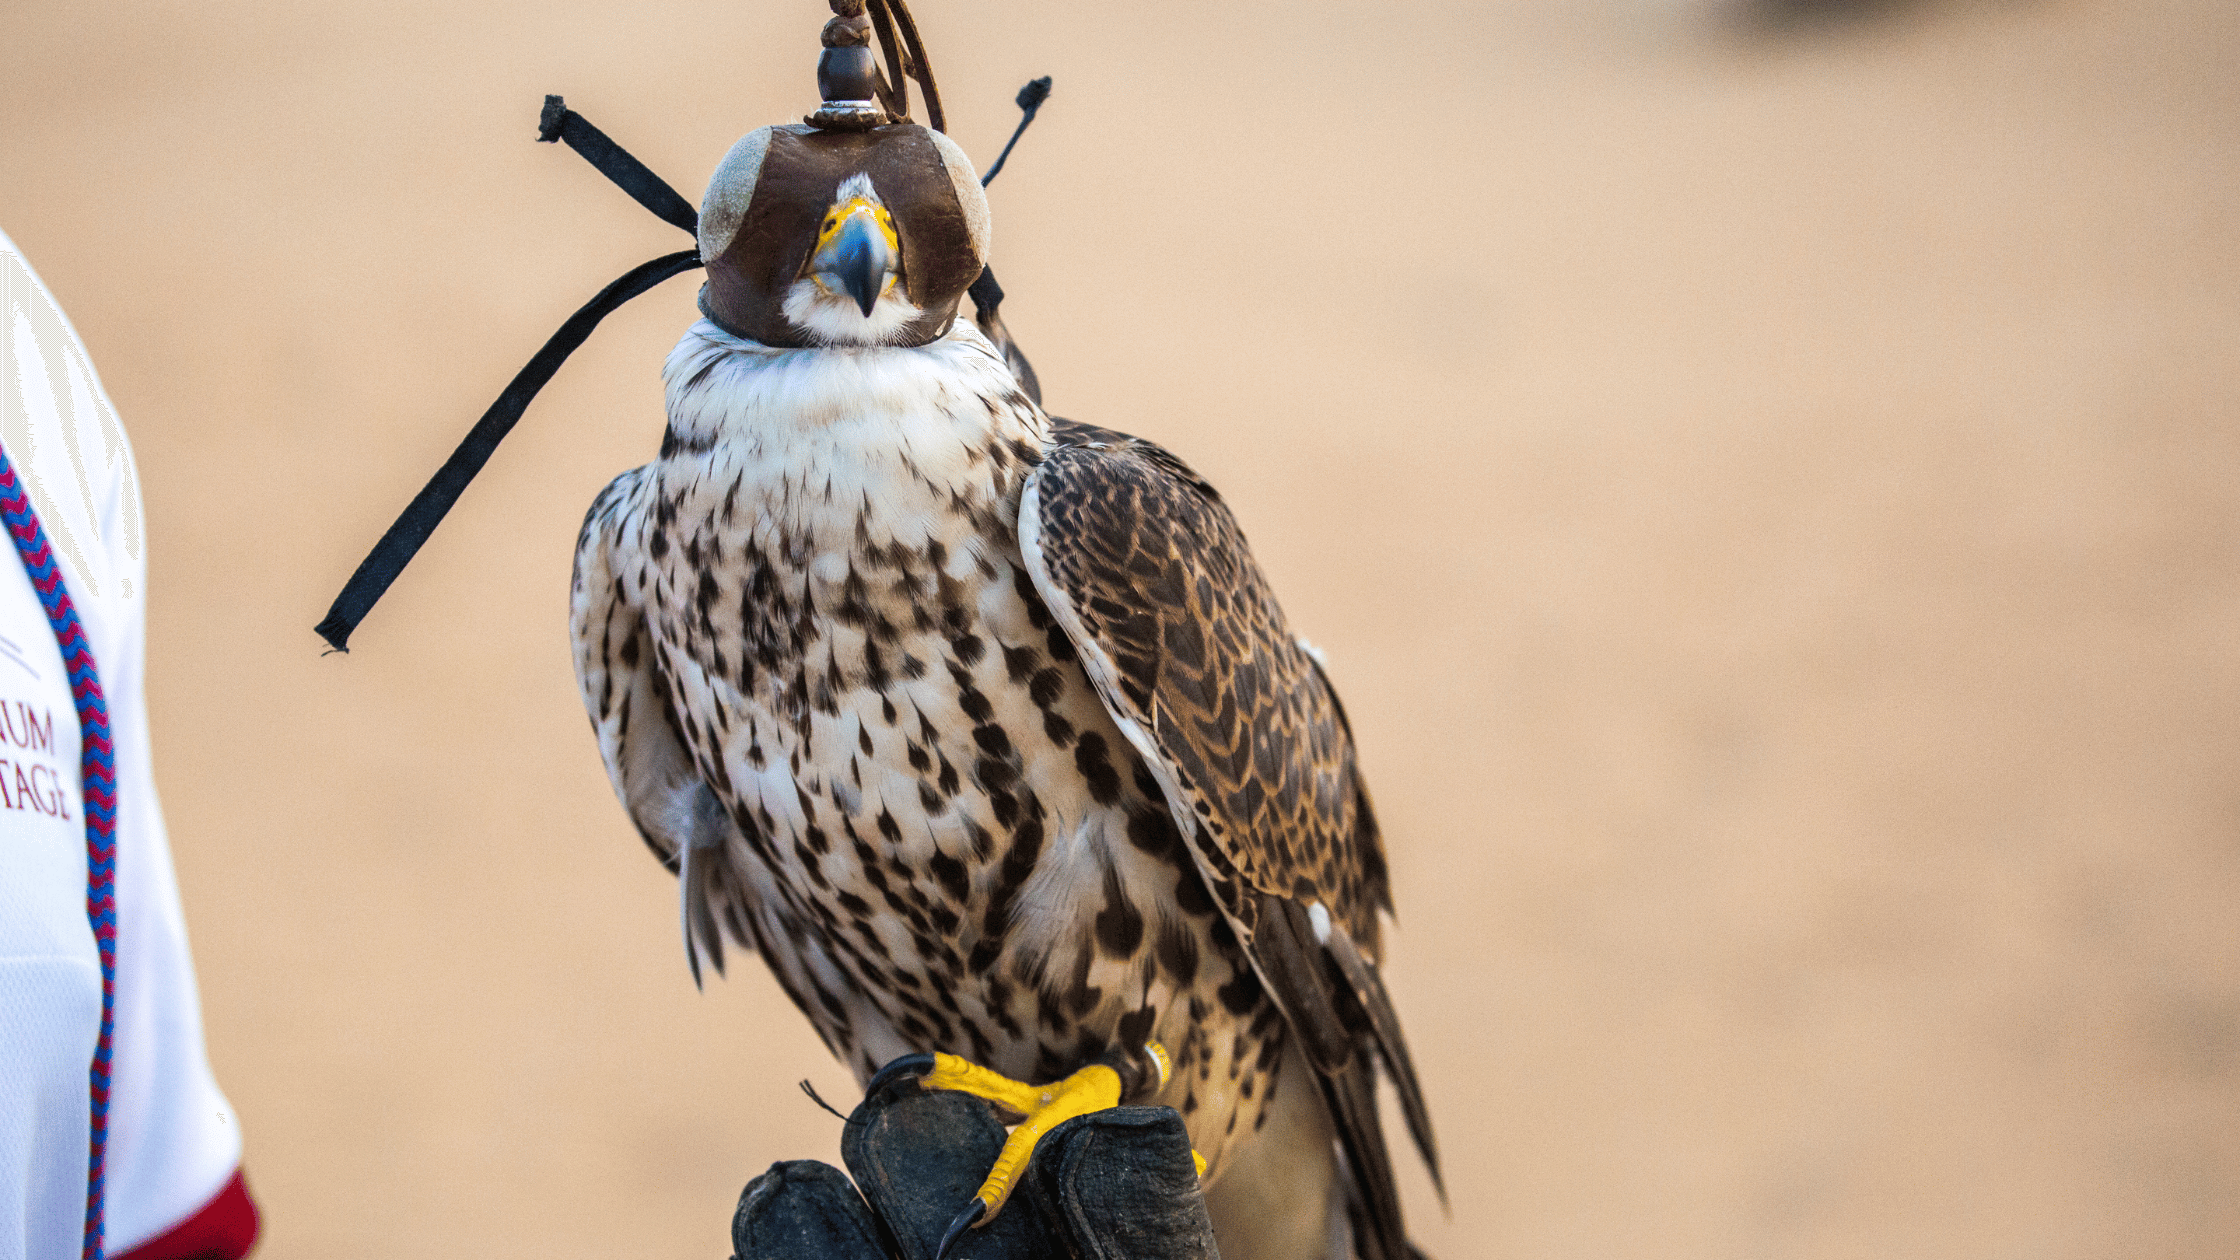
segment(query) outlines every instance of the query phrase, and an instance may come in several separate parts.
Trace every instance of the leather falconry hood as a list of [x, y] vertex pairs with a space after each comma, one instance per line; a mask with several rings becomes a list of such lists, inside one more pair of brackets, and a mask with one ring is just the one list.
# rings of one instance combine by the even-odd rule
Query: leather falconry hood
[[[1039, 383], [996, 312], [1003, 293], [988, 268], [989, 218], [983, 185], [994, 177], [1050, 92], [1048, 77], [1030, 82], [1016, 97], [1024, 116], [984, 178], [945, 133], [939, 92], [907, 0], [827, 0], [834, 16], [823, 28], [817, 78], [822, 104], [801, 123], [761, 128], [741, 139], [718, 166], [699, 213], [673, 188], [554, 95], [546, 98], [538, 139], [565, 143], [653, 214], [697, 238], [698, 247], [649, 260], [621, 276], [568, 319], [517, 374], [353, 573], [315, 630], [336, 651], [347, 651], [350, 635], [418, 551], [542, 388], [608, 313], [671, 277], [706, 266], [700, 308], [713, 323], [737, 336], [772, 346], [805, 347], [813, 342], [781, 309], [788, 289], [799, 279], [841, 185], [859, 174], [867, 178], [893, 226], [899, 290], [918, 312], [891, 335], [889, 344], [917, 347], [946, 334], [963, 296], [972, 296], [978, 324], [1003, 353], [1029, 396], [1039, 400]], [[908, 93], [914, 81], [930, 126], [910, 121]]]
[[[701, 210], [698, 235], [708, 279], [699, 303], [708, 319], [737, 336], [776, 347], [812, 344], [781, 310], [786, 291], [800, 277], [840, 185], [854, 175], [866, 175], [892, 217], [900, 247], [899, 277], [905, 296], [922, 312], [901, 329], [892, 344], [919, 346], [946, 334], [960, 300], [986, 267], [990, 221], [980, 179], [962, 150], [944, 134], [939, 93], [913, 19], [902, 0], [828, 0], [834, 16], [822, 30], [817, 76], [822, 105], [799, 124], [760, 128], [738, 141], [713, 175]], [[917, 82], [932, 128], [908, 121], [906, 79]], [[875, 32], [887, 53], [891, 79], [881, 71], [871, 46]]]
[[786, 292], [800, 277], [840, 185], [854, 175], [865, 174], [891, 214], [900, 244], [899, 284], [920, 312], [891, 342], [915, 347], [947, 333], [960, 301], [984, 270], [988, 256], [989, 214], [978, 176], [963, 151], [943, 133], [904, 121], [859, 131], [823, 130], [805, 123], [760, 128], [738, 141], [712, 177], [700, 214], [698, 235], [707, 277], [699, 302], [703, 313], [727, 333], [767, 345], [792, 347], [813, 344], [804, 331], [787, 319], [781, 308]]

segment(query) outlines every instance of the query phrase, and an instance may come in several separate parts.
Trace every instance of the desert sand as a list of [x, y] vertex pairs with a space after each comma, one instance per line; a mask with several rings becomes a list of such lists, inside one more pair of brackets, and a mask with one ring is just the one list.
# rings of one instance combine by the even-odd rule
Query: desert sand
[[[1010, 131], [1016, 87], [1049, 73], [1057, 90], [991, 194], [1006, 312], [1059, 413], [1158, 438], [1223, 487], [1298, 626], [1325, 649], [1354, 721], [1389, 839], [1400, 913], [1388, 965], [1446, 1149], [1451, 1216], [1406, 1165], [1414, 1232], [1440, 1260], [1880, 1258], [2215, 1260], [2240, 1254], [2240, 82], [2240, 10], [2217, 0], [2072, 0], [1895, 7], [1868, 21], [1737, 32], [1652, 3], [1105, 5], [919, 0], [956, 138], [984, 163]], [[542, 94], [556, 91], [692, 197], [735, 137], [813, 106], [814, 1], [9, 6], [0, 15], [0, 218], [76, 321], [136, 442], [152, 534], [151, 693], [158, 763], [218, 1072], [240, 1114], [268, 1257], [722, 1256], [739, 1188], [776, 1158], [835, 1156], [839, 1129], [793, 1083], [845, 1100], [853, 1086], [752, 959], [696, 993], [679, 946], [675, 893], [613, 801], [573, 687], [564, 610], [576, 524], [598, 488], [657, 449], [662, 357], [695, 312], [687, 280], [626, 308], [567, 366], [342, 657], [309, 630], [362, 554], [512, 373], [574, 307], [628, 266], [686, 244], [564, 149], [532, 143]]]

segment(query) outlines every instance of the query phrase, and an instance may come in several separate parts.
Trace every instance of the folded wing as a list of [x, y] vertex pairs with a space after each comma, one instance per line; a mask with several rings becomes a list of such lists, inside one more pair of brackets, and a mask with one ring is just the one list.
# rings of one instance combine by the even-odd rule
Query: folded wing
[[1358, 1248], [1367, 1260], [1404, 1260], [1409, 1255], [1388, 1156], [1376, 1115], [1374, 1058], [1382, 1060], [1397, 1089], [1412, 1135], [1437, 1178], [1437, 1159], [1427, 1112], [1392, 1005], [1377, 974], [1380, 911], [1391, 911], [1386, 863], [1344, 713], [1311, 653], [1293, 635], [1231, 514], [1213, 489], [1166, 450], [1111, 430], [1057, 421], [1052, 445], [1024, 493], [1018, 533], [1037, 591], [1068, 632], [1112, 716], [1159, 781], [1199, 870], [1316, 1071], [1351, 1172]]

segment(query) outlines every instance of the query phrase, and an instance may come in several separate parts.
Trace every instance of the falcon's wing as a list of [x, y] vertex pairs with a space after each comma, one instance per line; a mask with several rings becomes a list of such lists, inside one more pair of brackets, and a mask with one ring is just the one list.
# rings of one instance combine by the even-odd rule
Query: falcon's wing
[[680, 881], [680, 911], [688, 959], [697, 985], [702, 951], [720, 974], [724, 965], [724, 935], [749, 948], [756, 946], [747, 887], [733, 863], [737, 826], [708, 785], [682, 734], [669, 682], [644, 616], [648, 567], [637, 551], [650, 512], [655, 479], [650, 466], [622, 474], [599, 495], [588, 513], [577, 544], [572, 593], [571, 625], [578, 683], [614, 790], [650, 849]]
[[1035, 586], [1079, 650], [1083, 665], [1121, 729], [1159, 780], [1196, 863], [1317, 1073], [1345, 1149], [1362, 1215], [1356, 1239], [1368, 1260], [1404, 1260], [1408, 1252], [1375, 1105], [1374, 1049], [1396, 1086], [1412, 1134], [1436, 1180], [1437, 1160], [1428, 1117], [1395, 1013], [1377, 973], [1379, 910], [1391, 910], [1386, 864], [1344, 713], [1311, 653], [1293, 636], [1233, 517], [1210, 486], [1163, 448], [1113, 431], [1056, 420], [1053, 443], [1024, 491], [1018, 537]]

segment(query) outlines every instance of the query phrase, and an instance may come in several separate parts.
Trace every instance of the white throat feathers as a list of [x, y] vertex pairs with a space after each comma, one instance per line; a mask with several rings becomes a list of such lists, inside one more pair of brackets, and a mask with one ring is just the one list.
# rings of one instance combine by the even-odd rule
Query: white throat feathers
[[743, 500], [794, 517], [797, 524], [849, 529], [858, 518], [877, 518], [892, 541], [921, 546], [939, 518], [957, 504], [997, 493], [989, 449], [1022, 441], [1038, 449], [1048, 440], [1048, 419], [1024, 396], [1003, 357], [970, 320], [957, 319], [942, 339], [917, 347], [778, 348], [742, 339], [703, 319], [687, 330], [664, 365], [670, 444], [697, 462], [703, 476], [737, 478], [757, 492]]
[[923, 312], [906, 298], [898, 284], [877, 299], [869, 316], [864, 315], [849, 297], [828, 293], [813, 277], [796, 280], [786, 292], [781, 308], [788, 321], [801, 330], [814, 345], [826, 347], [894, 346], [904, 329]]

